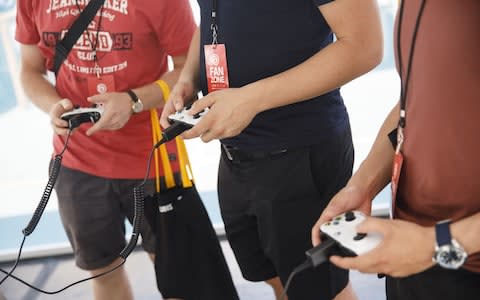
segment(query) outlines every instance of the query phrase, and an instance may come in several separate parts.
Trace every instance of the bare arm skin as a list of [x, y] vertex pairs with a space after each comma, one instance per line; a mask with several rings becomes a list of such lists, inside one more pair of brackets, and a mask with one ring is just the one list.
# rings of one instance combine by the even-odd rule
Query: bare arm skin
[[[347, 269], [354, 269], [367, 273], [382, 273], [397, 277], [403, 277], [421, 272], [433, 266], [432, 258], [434, 253], [435, 237], [434, 226], [426, 227], [400, 220], [387, 220], [375, 218], [369, 218], [357, 227], [358, 232], [380, 232], [384, 238], [383, 242], [375, 249], [361, 256], [354, 258], [331, 257], [331, 261], [340, 267]], [[399, 117], [399, 105], [397, 104], [390, 113], [381, 128], [369, 154], [344, 188], [336, 194], [312, 229], [312, 245], [320, 244], [320, 225], [338, 215], [349, 210], [360, 210], [370, 215], [371, 202], [375, 195], [384, 188], [391, 178], [394, 150], [387, 136], [389, 132], [396, 127]], [[480, 212], [451, 224], [452, 236], [463, 246], [469, 255], [480, 251]], [[416, 247], [402, 247], [408, 244]]]
[[165, 128], [170, 125], [167, 119], [168, 115], [172, 114], [176, 111], [180, 110], [184, 105], [195, 97], [199, 90], [199, 73], [200, 67], [199, 65], [200, 61], [199, 57], [200, 53], [200, 30], [197, 28], [192, 38], [186, 60], [177, 82], [171, 92], [169, 101], [166, 103], [161, 116], [161, 125]]
[[[54, 86], [46, 78], [45, 59], [36, 45], [21, 45], [21, 60], [22, 64], [20, 74], [21, 82], [26, 94], [36, 106], [50, 115], [52, 126], [56, 134], [66, 135], [68, 128], [68, 123], [60, 118], [61, 114], [72, 109], [73, 105], [70, 99], [62, 99], [58, 94]], [[132, 114], [130, 97], [125, 93], [113, 92], [89, 97], [89, 101], [93, 103], [104, 104], [105, 111], [101, 119], [87, 131], [87, 135], [91, 135], [100, 130], [115, 130], [123, 127], [130, 118]], [[133, 89], [144, 104], [144, 109], [147, 110], [154, 107], [162, 107], [164, 102], [163, 96], [161, 91], [155, 83], [151, 83], [144, 86]], [[174, 69], [164, 74], [161, 79], [165, 80], [170, 87], [174, 85], [186, 60], [185, 56], [172, 57], [174, 64]]]
[[[103, 104], [105, 109], [104, 113], [98, 122], [94, 124], [91, 128], [87, 130], [86, 134], [91, 135], [100, 130], [115, 130], [123, 127], [128, 121], [133, 113], [131, 108], [132, 102], [130, 96], [126, 93], [107, 93], [103, 94], [99, 94], [88, 98], [87, 100], [93, 103], [99, 104]], [[165, 100], [161, 91], [156, 83], [152, 83], [144, 86], [132, 89], [144, 104], [144, 110], [148, 110], [155, 107], [163, 107]], [[165, 73], [161, 78], [163, 80], [170, 86], [174, 85], [179, 76], [186, 59], [185, 55], [184, 56], [172, 57], [174, 64], [174, 69]]]

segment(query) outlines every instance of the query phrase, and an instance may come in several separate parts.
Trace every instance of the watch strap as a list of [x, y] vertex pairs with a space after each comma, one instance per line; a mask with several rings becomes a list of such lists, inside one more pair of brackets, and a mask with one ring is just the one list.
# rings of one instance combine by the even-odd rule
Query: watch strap
[[134, 92], [131, 90], [127, 90], [127, 94], [130, 96], [131, 100], [135, 103], [139, 101], [139, 99], [135, 92]]
[[452, 239], [450, 229], [450, 225], [451, 221], [450, 220], [446, 220], [444, 221], [438, 222], [435, 227], [437, 245], [440, 247], [446, 245], [451, 244]]

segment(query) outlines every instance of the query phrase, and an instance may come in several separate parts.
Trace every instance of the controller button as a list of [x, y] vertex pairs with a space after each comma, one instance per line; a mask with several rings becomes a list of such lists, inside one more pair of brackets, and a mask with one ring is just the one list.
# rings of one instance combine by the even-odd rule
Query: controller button
[[348, 222], [352, 221], [356, 219], [356, 217], [354, 213], [355, 212], [349, 211], [345, 213], [345, 220]]
[[367, 234], [365, 233], [357, 233], [357, 235], [353, 238], [356, 242], [357, 241], [361, 240], [367, 236]]
[[202, 112], [200, 112], [198, 113], [194, 115], [193, 114], [193, 119], [197, 119], [201, 117], [200, 113]]
[[339, 225], [339, 222], [338, 221], [334, 221], [333, 224], [334, 225]]

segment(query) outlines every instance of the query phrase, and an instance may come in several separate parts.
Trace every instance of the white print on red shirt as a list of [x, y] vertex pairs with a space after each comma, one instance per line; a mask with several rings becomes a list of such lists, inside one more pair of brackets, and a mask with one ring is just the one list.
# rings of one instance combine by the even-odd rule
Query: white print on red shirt
[[[70, 58], [65, 60], [65, 67], [74, 72], [88, 75], [95, 74], [111, 74], [122, 70], [128, 67], [128, 62], [124, 61], [106, 65], [102, 64], [101, 58], [106, 54], [116, 51], [128, 51], [132, 49], [133, 45], [133, 32], [115, 32], [108, 27], [105, 29], [105, 22], [111, 22], [115, 20], [116, 14], [120, 13], [128, 16], [128, 0], [106, 0], [103, 8], [98, 11], [95, 19], [91, 21], [87, 28], [78, 39], [72, 50]], [[78, 17], [82, 9], [88, 4], [90, 0], [51, 0], [46, 12], [52, 15], [53, 18], [58, 19], [71, 16]], [[53, 48], [59, 40], [63, 39], [69, 29], [65, 28], [60, 32], [42, 32], [42, 39], [46, 46]], [[100, 60], [100, 64], [93, 64], [96, 55]], [[86, 66], [78, 61], [83, 61], [88, 63]], [[99, 25], [100, 13], [102, 17], [102, 21]], [[73, 55], [76, 59], [72, 60]], [[75, 2], [78, 1], [78, 6]]]
[[[70, 9], [74, 9], [78, 12], [77, 4], [82, 7], [86, 6], [91, 0], [50, 0], [49, 6], [46, 11], [47, 14], [54, 13], [62, 9], [62, 13], [60, 15], [68, 14]], [[104, 8], [107, 9], [124, 14], [124, 15], [128, 15], [128, 0], [105, 0], [104, 4]]]

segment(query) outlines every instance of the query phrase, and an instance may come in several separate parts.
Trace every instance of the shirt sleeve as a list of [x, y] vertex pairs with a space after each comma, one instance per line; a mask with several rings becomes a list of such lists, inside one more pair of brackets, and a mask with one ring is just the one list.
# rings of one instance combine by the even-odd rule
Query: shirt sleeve
[[335, 1], [333, 0], [313, 0], [314, 3], [318, 6], [329, 3]]
[[34, 1], [30, 0], [19, 0], [17, 3], [16, 25], [15, 34], [15, 38], [19, 43], [26, 44], [37, 44], [40, 40], [40, 36], [37, 27], [35, 23], [35, 18], [33, 12], [34, 11], [33, 6]]
[[163, 2], [162, 9], [158, 10], [160, 15], [157, 20], [162, 20], [154, 24], [160, 43], [167, 53], [167, 54], [172, 56], [185, 55], [187, 54], [191, 39], [196, 28], [196, 25], [193, 16], [192, 9], [188, 0], [167, 0]]

